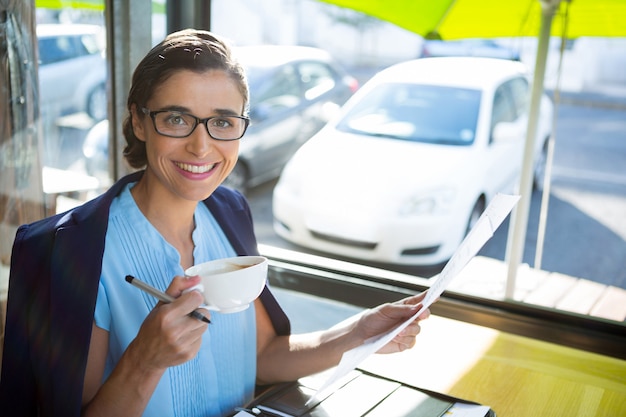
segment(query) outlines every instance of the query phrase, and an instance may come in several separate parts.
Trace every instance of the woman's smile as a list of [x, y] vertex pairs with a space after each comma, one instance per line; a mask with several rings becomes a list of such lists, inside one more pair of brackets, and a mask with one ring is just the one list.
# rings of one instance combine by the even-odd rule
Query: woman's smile
[[195, 174], [202, 174], [210, 171], [218, 164], [212, 163], [214, 164], [204, 164], [202, 165], [185, 163], [179, 162], [175, 162], [175, 165], [182, 170]]

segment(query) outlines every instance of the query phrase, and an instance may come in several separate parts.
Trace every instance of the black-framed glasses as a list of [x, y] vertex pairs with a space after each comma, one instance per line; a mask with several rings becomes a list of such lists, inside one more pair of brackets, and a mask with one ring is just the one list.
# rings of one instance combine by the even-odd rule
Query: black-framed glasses
[[225, 141], [238, 140], [244, 135], [250, 121], [246, 116], [225, 115], [214, 116], [202, 119], [191, 114], [174, 110], [162, 110], [152, 111], [146, 108], [141, 108], [142, 112], [151, 117], [156, 132], [164, 136], [175, 138], [184, 138], [190, 136], [197, 126], [200, 124], [204, 125], [208, 133], [213, 139]]

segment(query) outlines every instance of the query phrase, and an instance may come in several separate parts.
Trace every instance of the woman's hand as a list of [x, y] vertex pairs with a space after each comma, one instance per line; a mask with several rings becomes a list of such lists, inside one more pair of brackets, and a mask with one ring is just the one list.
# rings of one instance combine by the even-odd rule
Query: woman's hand
[[[423, 292], [414, 296], [408, 297], [393, 303], [383, 304], [364, 313], [360, 318], [357, 324], [357, 331], [360, 332], [364, 340], [374, 337], [389, 331], [407, 320], [418, 312], [422, 307], [422, 302], [427, 292]], [[430, 313], [428, 308], [424, 312], [405, 328], [388, 343], [379, 350], [378, 353], [390, 353], [401, 352], [414, 346], [416, 342], [416, 337], [420, 332], [420, 322], [429, 317]]]
[[166, 292], [177, 299], [171, 303], [167, 304], [159, 302], [146, 318], [141, 327], [135, 340], [130, 344], [128, 349], [132, 350], [139, 366], [147, 370], [163, 369], [186, 362], [196, 356], [200, 348], [202, 340], [202, 335], [207, 328], [207, 324], [188, 315], [204, 302], [202, 295], [196, 291], [182, 292], [198, 284], [201, 279], [197, 276], [188, 278], [176, 276], [172, 281]]

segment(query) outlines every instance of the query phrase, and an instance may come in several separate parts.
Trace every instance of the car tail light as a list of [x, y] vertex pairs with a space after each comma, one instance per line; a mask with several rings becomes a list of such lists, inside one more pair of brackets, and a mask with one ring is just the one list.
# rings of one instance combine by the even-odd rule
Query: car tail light
[[348, 85], [351, 92], [354, 93], [358, 90], [359, 86], [359, 83], [357, 79], [353, 77], [349, 76], [346, 76], [345, 79], [347, 85]]

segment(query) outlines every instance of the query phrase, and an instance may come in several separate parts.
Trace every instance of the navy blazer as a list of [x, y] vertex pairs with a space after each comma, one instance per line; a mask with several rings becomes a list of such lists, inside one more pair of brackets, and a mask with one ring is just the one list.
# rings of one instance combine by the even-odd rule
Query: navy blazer
[[[129, 182], [136, 181], [143, 175], [141, 171], [129, 175], [116, 182], [107, 192], [75, 209], [20, 227], [17, 232], [12, 251], [5, 336], [0, 383], [0, 406], [3, 416], [80, 416], [82, 391], [104, 249], [109, 210], [112, 201]], [[258, 251], [249, 206], [241, 194], [224, 187], [220, 187], [204, 202], [215, 217], [238, 255], [257, 255]], [[289, 320], [267, 287], [260, 296], [278, 335], [290, 334]]]

